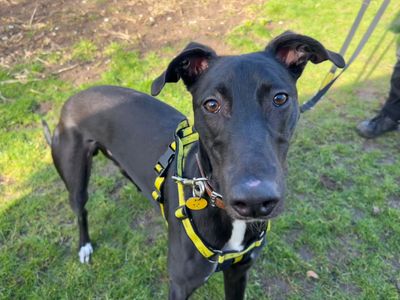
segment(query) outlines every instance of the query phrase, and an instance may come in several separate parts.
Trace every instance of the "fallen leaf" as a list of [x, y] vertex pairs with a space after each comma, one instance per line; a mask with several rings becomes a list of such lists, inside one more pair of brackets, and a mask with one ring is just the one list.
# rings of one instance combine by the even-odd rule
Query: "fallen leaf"
[[311, 270], [309, 270], [308, 272], [307, 270], [306, 276], [307, 274], [307, 278], [318, 279], [319, 279], [319, 277], [317, 273]]
[[373, 215], [377, 215], [380, 214], [381, 210], [379, 207], [375, 206], [373, 206], [373, 212], [372, 210]]

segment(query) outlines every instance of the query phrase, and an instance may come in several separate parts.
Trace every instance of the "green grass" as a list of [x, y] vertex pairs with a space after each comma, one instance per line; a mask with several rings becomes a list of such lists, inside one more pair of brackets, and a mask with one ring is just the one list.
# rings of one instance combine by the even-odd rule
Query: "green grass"
[[72, 54], [72, 58], [79, 61], [84, 62], [89, 62], [93, 60], [96, 53], [98, 49], [94, 43], [88, 40], [83, 39], [76, 43], [73, 47]]
[[[143, 57], [137, 53], [125, 51], [122, 45], [112, 44], [103, 51], [112, 61], [99, 82], [91, 82], [77, 88], [53, 76], [23, 84], [0, 84], [0, 141], [0, 299], [166, 299], [168, 280], [166, 268], [166, 231], [162, 220], [151, 204], [142, 196], [103, 158], [96, 158], [90, 188], [91, 199], [88, 204], [90, 229], [95, 251], [91, 265], [81, 265], [77, 258], [77, 230], [75, 218], [68, 204], [66, 191], [52, 164], [49, 150], [44, 140], [40, 123], [40, 115], [44, 106], [51, 106], [45, 117], [54, 128], [62, 104], [70, 95], [88, 86], [99, 84], [117, 84], [148, 92], [152, 81], [167, 66], [168, 60], [150, 52]], [[392, 133], [373, 141], [366, 141], [356, 135], [354, 128], [358, 121], [373, 115], [387, 95], [392, 67], [395, 61], [393, 47], [369, 80], [355, 83], [363, 64], [397, 8], [392, 4], [364, 51], [356, 62], [343, 76], [320, 104], [312, 111], [302, 115], [289, 155], [288, 193], [285, 213], [274, 221], [268, 245], [250, 273], [247, 299], [399, 299], [400, 271], [400, 186], [399, 133]], [[244, 23], [225, 38], [236, 53], [262, 49], [268, 40], [287, 29], [316, 37], [330, 49], [338, 51], [358, 10], [353, 1], [271, 1], [254, 8], [259, 17]], [[326, 63], [319, 65], [308, 65], [298, 85], [301, 102], [313, 94], [330, 66]], [[168, 85], [160, 97], [187, 115], [191, 115], [190, 97], [180, 83]], [[0, 69], [0, 81], [10, 80], [22, 72], [28, 74], [28, 79], [40, 79], [45, 69], [39, 62], [15, 66], [12, 70]], [[194, 299], [223, 299], [222, 274], [216, 274], [194, 294]], [[90, 61], [99, 50], [91, 43], [75, 47], [71, 54]], [[374, 0], [365, 19], [370, 21], [380, 2]], [[307, 270], [314, 270], [319, 276], [318, 280], [307, 279]], [[367, 26], [369, 22], [364, 22], [356, 40]], [[181, 49], [166, 49], [172, 55]]]

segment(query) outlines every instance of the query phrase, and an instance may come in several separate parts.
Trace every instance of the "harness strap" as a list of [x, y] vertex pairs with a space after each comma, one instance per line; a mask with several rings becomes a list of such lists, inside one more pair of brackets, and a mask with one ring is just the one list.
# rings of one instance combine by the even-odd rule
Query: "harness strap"
[[[186, 233], [201, 254], [207, 259], [213, 256], [215, 253], [206, 246], [202, 240], [198, 235], [194, 229], [191, 220], [192, 219], [187, 216], [183, 218], [182, 217], [181, 221], [185, 229]], [[184, 187], [182, 183], [178, 182], [177, 184], [178, 190], [179, 207], [185, 207]]]
[[[164, 202], [162, 190], [163, 185], [165, 181], [166, 172], [168, 168], [173, 160], [177, 151], [177, 142], [173, 140], [169, 145], [164, 153], [159, 159], [156, 164], [154, 168], [157, 174], [154, 184], [155, 189], [152, 193], [153, 199], [159, 203], [162, 216], [166, 219], [164, 208]], [[183, 150], [183, 147], [192, 143], [198, 140], [198, 135], [189, 124], [186, 119], [180, 122], [175, 133], [175, 139], [180, 141], [179, 145]], [[183, 168], [183, 159], [177, 160], [180, 165], [179, 168]]]
[[166, 218], [164, 208], [164, 200], [162, 194], [162, 187], [165, 181], [166, 170], [167, 170], [175, 155], [176, 144], [174, 140], [168, 147], [167, 150], [160, 158], [154, 168], [158, 176], [156, 178], [154, 184], [155, 189], [152, 193], [153, 199], [159, 203], [161, 214], [166, 221]]
[[[206, 244], [197, 232], [193, 223], [190, 209], [186, 206], [186, 202], [184, 190], [184, 185], [182, 181], [177, 181], [178, 199], [178, 207], [175, 212], [175, 216], [181, 221], [187, 235], [199, 252], [208, 260], [218, 264], [217, 270], [221, 270], [244, 259], [245, 255], [247, 255], [256, 248], [263, 246], [266, 240], [266, 233], [270, 231], [271, 224], [268, 220], [266, 230], [263, 230], [258, 238], [247, 246], [243, 251], [228, 251], [216, 250]], [[198, 134], [193, 129], [185, 118], [178, 126], [175, 133], [175, 141], [170, 144], [166, 152], [160, 158], [155, 167], [155, 170], [158, 175], [155, 180], [155, 190], [152, 194], [154, 199], [160, 204], [160, 208], [163, 216], [165, 219], [164, 206], [164, 201], [162, 195], [162, 186], [165, 181], [166, 171], [175, 156], [176, 164], [176, 176], [182, 178], [185, 162], [185, 158], [193, 143], [198, 141]]]

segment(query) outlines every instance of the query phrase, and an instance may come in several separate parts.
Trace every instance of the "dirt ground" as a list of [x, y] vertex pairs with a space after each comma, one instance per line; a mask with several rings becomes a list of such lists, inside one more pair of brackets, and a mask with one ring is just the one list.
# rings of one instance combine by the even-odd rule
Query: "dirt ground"
[[[180, 0], [159, 1], [155, 0], [122, 1], [90, 0], [39, 0], [35, 1], [21, 0], [0, 0], [0, 66], [8, 68], [25, 60], [54, 52], [65, 52], [82, 39], [90, 40], [101, 49], [113, 41], [122, 42], [127, 45], [129, 49], [138, 50], [142, 53], [159, 50], [162, 46], [175, 45], [179, 42], [193, 40], [206, 43], [222, 53], [230, 52], [228, 48], [221, 43], [220, 37], [246, 19], [251, 18], [251, 11], [248, 6], [262, 2], [258, 0], [202, 0], [198, 1]], [[95, 80], [98, 75], [104, 67], [104, 61], [99, 61], [82, 64], [77, 64], [72, 61], [64, 61], [59, 64], [45, 64], [53, 72], [62, 74], [62, 78], [78, 84], [82, 81]]]

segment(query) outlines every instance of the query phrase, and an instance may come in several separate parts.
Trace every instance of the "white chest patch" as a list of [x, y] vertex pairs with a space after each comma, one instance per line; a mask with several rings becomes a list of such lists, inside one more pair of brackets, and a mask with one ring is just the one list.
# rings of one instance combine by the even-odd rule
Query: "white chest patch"
[[246, 230], [246, 221], [236, 220], [232, 222], [232, 232], [231, 236], [229, 240], [225, 245], [223, 249], [224, 250], [240, 251], [243, 250], [244, 246], [242, 245], [243, 243], [244, 238]]

